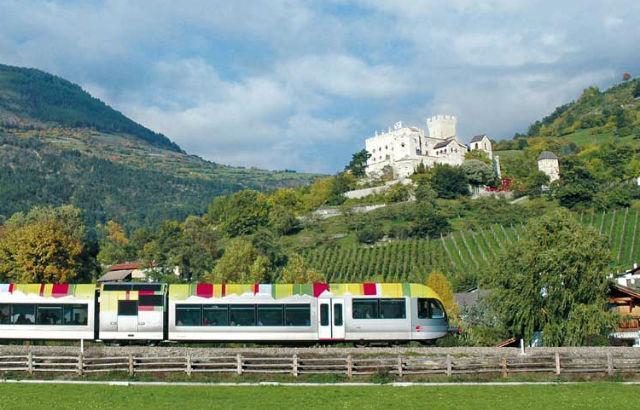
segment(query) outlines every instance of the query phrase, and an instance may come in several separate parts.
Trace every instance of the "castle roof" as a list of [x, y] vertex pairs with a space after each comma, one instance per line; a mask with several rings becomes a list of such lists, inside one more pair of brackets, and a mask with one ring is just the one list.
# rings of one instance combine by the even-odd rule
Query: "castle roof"
[[448, 138], [450, 139], [447, 139], [434, 145], [434, 149], [442, 148], [447, 146], [448, 145], [455, 139], [452, 138]]
[[545, 151], [541, 152], [538, 158], [538, 160], [557, 160], [558, 158], [555, 154], [549, 151]]
[[477, 135], [472, 138], [470, 142], [478, 142], [482, 141], [483, 138], [487, 137], [486, 134], [480, 134], [482, 135]]

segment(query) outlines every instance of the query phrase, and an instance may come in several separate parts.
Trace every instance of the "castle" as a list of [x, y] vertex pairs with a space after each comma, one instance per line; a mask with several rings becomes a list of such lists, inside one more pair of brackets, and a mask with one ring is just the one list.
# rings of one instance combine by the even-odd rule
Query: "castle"
[[427, 119], [426, 123], [428, 132], [426, 133], [420, 128], [414, 126], [404, 127], [401, 122], [397, 122], [392, 129], [380, 134], [376, 131], [374, 136], [366, 139], [365, 144], [366, 151], [371, 155], [367, 162], [366, 175], [374, 178], [382, 176], [388, 170], [393, 171], [393, 178], [403, 178], [412, 175], [418, 165], [422, 164], [426, 167], [432, 167], [437, 164], [461, 165], [465, 158], [465, 154], [471, 150], [480, 150], [486, 152], [491, 160], [493, 156], [491, 141], [486, 135], [480, 135], [473, 138], [468, 146], [458, 141], [456, 133], [457, 120], [455, 116], [449, 115], [438, 115]]

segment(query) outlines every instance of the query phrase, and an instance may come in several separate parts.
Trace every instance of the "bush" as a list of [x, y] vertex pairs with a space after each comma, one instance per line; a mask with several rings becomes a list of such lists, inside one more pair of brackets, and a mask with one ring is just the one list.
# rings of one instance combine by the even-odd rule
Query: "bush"
[[361, 243], [370, 244], [374, 244], [383, 237], [383, 233], [378, 227], [372, 226], [365, 226], [357, 231], [356, 234], [357, 240]]

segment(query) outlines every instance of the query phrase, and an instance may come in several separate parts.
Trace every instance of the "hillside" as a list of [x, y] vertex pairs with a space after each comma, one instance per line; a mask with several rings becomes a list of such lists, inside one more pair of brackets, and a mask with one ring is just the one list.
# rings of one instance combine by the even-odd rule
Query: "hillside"
[[[488, 272], [490, 259], [507, 244], [519, 239], [523, 226], [507, 226], [495, 224], [476, 229], [454, 232], [440, 239], [428, 240], [400, 240], [374, 246], [350, 245], [335, 245], [311, 249], [303, 253], [309, 264], [327, 276], [329, 281], [362, 281], [380, 279], [387, 281], [412, 281], [435, 269], [444, 269], [458, 277], [460, 282], [456, 284], [462, 289], [465, 281], [470, 277]], [[611, 271], [622, 271], [632, 266], [640, 254], [640, 242], [638, 238], [640, 213], [638, 209], [625, 208], [607, 212], [596, 212], [582, 213], [577, 216], [582, 223], [589, 225], [608, 238], [614, 263]]]
[[154, 132], [136, 123], [89, 94], [79, 86], [56, 76], [34, 69], [0, 65], [0, 123], [7, 127], [30, 128], [48, 128], [52, 126], [83, 128], [89, 128], [108, 133], [124, 133], [158, 147], [180, 152], [180, 147], [165, 136]]
[[214, 196], [231, 193], [246, 188], [265, 190], [308, 183], [316, 176], [288, 171], [270, 171], [220, 165], [183, 152], [180, 147], [163, 135], [154, 132], [134, 122], [84, 91], [77, 85], [38, 70], [0, 65], [0, 199], [0, 221], [19, 211], [26, 211], [36, 205], [74, 204], [84, 210], [89, 224], [114, 219], [131, 229], [170, 218], [183, 219], [189, 214], [202, 214]]
[[545, 138], [558, 138], [560, 143], [574, 144], [581, 149], [591, 145], [597, 145], [612, 141], [630, 143], [640, 146], [640, 78], [623, 82], [603, 91], [593, 86], [585, 89], [577, 99], [558, 107], [550, 114], [530, 125], [526, 133], [517, 133], [512, 140], [499, 141], [495, 149], [499, 151], [521, 150], [529, 145], [526, 139]]

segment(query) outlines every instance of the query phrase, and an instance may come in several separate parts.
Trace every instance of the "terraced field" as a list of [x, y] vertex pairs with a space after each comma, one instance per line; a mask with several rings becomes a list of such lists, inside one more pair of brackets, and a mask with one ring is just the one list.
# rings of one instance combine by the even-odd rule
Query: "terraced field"
[[[395, 241], [373, 246], [340, 246], [317, 248], [304, 255], [310, 265], [327, 275], [329, 281], [339, 282], [372, 280], [397, 281], [415, 280], [435, 269], [450, 269], [458, 272], [479, 271], [486, 270], [493, 256], [507, 244], [519, 239], [524, 227], [514, 226], [493, 225], [474, 231], [459, 231], [437, 240], [417, 240]], [[627, 208], [608, 212], [592, 213], [584, 213], [577, 216], [581, 222], [592, 226], [610, 241], [614, 262], [612, 271], [623, 271], [639, 261], [640, 257], [640, 217], [638, 209]]]

